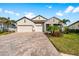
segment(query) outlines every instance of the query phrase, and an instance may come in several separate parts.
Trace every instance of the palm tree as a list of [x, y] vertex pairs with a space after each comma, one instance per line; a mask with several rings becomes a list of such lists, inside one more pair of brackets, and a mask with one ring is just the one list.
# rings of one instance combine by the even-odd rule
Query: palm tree
[[55, 32], [59, 32], [60, 31], [60, 27], [56, 26], [58, 25], [53, 25], [52, 28], [53, 35]]
[[[4, 17], [0, 17], [0, 22], [7, 27], [6, 29], [8, 30], [9, 25], [13, 23], [14, 23], [14, 21], [9, 19], [11, 18], [10, 17], [6, 18]], [[3, 32], [4, 30], [5, 32], [4, 27], [1, 27], [3, 28]]]
[[65, 24], [68, 24], [66, 23], [71, 21], [68, 19], [64, 19], [61, 21]]
[[2, 27], [3, 30], [1, 31], [4, 31], [4, 26], [3, 25], [6, 25], [6, 23], [8, 19], [4, 17], [0, 17], [0, 22], [2, 23]]
[[55, 25], [51, 25], [48, 27], [48, 31], [50, 31], [53, 36], [55, 33], [60, 31], [60, 27], [59, 27]]
[[13, 25], [15, 25], [16, 21], [14, 20], [10, 20], [9, 16], [6, 22], [5, 22], [7, 26], [8, 29], [11, 25], [15, 24]]
[[[68, 21], [69, 22], [71, 21], [68, 19], [64, 19], [60, 21], [64, 23], [64, 27], [65, 26], [66, 26]], [[64, 29], [63, 25], [61, 25], [61, 31], [64, 32], [65, 31], [65, 27]]]
[[5, 24], [7, 25], [7, 29], [11, 23], [12, 22], [8, 19], [9, 20], [6, 20]]
[[15, 24], [17, 22], [14, 20], [10, 20], [11, 24]]
[[47, 31], [50, 31], [52, 34], [52, 25], [50, 25], [47, 27]]

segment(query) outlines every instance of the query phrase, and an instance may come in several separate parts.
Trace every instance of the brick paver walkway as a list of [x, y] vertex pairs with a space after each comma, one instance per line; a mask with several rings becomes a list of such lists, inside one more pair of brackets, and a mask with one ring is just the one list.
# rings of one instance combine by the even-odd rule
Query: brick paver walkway
[[44, 34], [45, 33], [11, 33], [13, 34], [3, 35], [5, 36], [0, 36], [0, 55], [5, 56], [9, 56], [7, 55], [12, 56], [54, 56], [55, 55], [56, 56], [61, 55], [59, 53], [55, 48]]

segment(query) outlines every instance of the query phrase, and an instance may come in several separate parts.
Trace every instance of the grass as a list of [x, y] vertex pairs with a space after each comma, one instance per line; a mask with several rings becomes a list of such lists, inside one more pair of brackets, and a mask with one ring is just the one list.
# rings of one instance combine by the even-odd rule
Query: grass
[[0, 32], [0, 37], [2, 35], [6, 35], [11, 33], [13, 32]]
[[73, 33], [69, 34], [65, 34], [61, 37], [56, 37], [48, 36], [48, 37], [50, 40], [58, 50], [58, 51], [69, 54], [75, 55], [79, 55], [79, 34], [76, 34]]

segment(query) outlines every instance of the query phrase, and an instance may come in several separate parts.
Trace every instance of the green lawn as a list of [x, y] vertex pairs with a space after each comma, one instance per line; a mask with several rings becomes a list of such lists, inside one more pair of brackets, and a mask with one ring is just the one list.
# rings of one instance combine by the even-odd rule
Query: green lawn
[[64, 34], [64, 36], [62, 37], [56, 37], [48, 36], [48, 37], [52, 43], [53, 45], [54, 43], [54, 45], [58, 50], [58, 51], [69, 54], [75, 55], [79, 55], [79, 34], [75, 34], [71, 33], [73, 34]]
[[0, 37], [2, 35], [6, 35], [14, 32], [0, 32]]

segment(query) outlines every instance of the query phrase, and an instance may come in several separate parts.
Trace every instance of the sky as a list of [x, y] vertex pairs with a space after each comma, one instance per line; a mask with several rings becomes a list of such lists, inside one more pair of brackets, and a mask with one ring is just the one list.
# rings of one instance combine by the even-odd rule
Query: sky
[[32, 18], [38, 15], [41, 15], [49, 19], [50, 18], [55, 16], [56, 17], [60, 18], [61, 20], [65, 18], [65, 19], [69, 19], [71, 22], [67, 24], [70, 24], [79, 20], [79, 3], [0, 3], [0, 16], [3, 17], [9, 17], [13, 20], [17, 20], [23, 17], [24, 16], [25, 16], [31, 19]]

